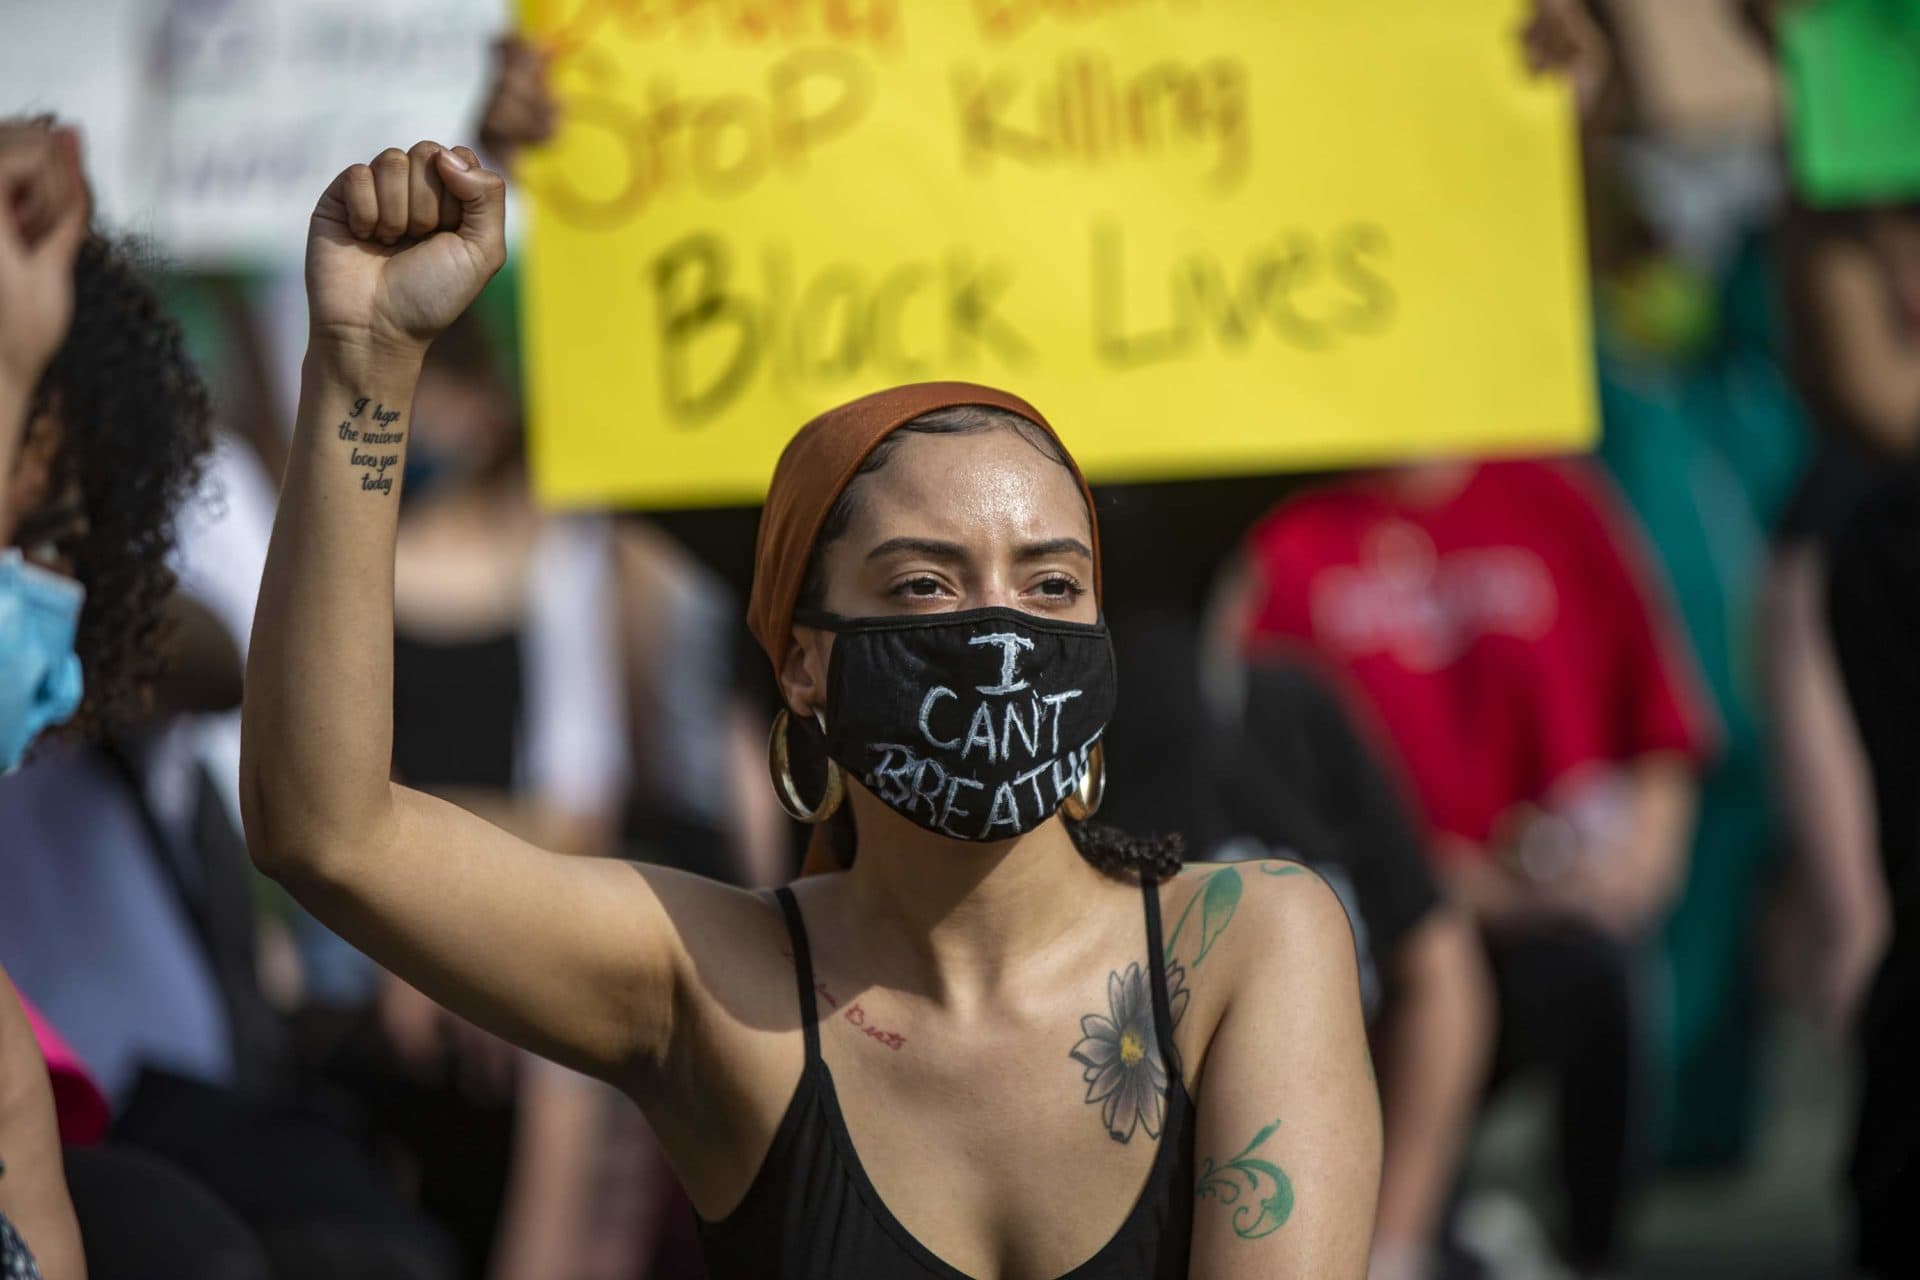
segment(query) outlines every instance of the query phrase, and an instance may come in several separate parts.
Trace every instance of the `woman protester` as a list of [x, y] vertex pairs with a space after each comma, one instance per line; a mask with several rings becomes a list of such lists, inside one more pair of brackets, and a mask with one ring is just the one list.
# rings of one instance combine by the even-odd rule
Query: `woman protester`
[[[44, 117], [0, 120], [0, 789], [32, 784], [15, 772], [55, 734], [72, 743], [120, 726], [155, 688], [155, 655], [166, 647], [169, 532], [180, 496], [189, 488], [204, 439], [199, 385], [129, 248], [90, 229], [91, 203], [77, 129]], [[267, 1276], [265, 1257], [247, 1229], [194, 1179], [115, 1138], [106, 1142], [110, 1107], [85, 1060], [20, 989], [34, 986], [14, 963], [41, 960], [20, 932], [0, 919], [0, 1275], [7, 1280], [120, 1280], [159, 1272], [251, 1280]], [[33, 835], [8, 822], [0, 850], [0, 908], [43, 902], [26, 846]], [[73, 999], [98, 999], [102, 985], [95, 970], [67, 969], [58, 976]], [[82, 849], [67, 847], [66, 889], [86, 865]], [[77, 941], [97, 957], [108, 925]]]
[[[73, 262], [86, 232], [88, 202], [76, 133], [17, 122], [0, 122], [0, 770], [11, 770], [43, 727], [69, 715], [77, 702], [78, 658], [69, 651], [79, 609], [71, 588], [12, 549], [15, 452], [42, 373], [62, 342], [73, 310]], [[78, 1226], [63, 1175], [53, 1090], [32, 1020], [0, 967], [0, 1274], [11, 1280], [84, 1280], [85, 1268]], [[22, 212], [38, 211], [38, 226]]]
[[829, 412], [800, 431], [777, 467], [761, 528], [750, 618], [784, 696], [769, 754], [784, 804], [816, 827], [810, 877], [769, 897], [661, 867], [547, 854], [451, 805], [390, 782], [394, 502], [422, 354], [503, 261], [504, 184], [468, 150], [423, 143], [344, 170], [317, 205], [306, 250], [311, 332], [298, 426], [260, 601], [247, 690], [243, 796], [253, 857], [330, 926], [450, 1009], [540, 1053], [618, 1084], [643, 1108], [696, 1207], [715, 1280], [749, 1276], [1362, 1276], [1379, 1170], [1379, 1126], [1346, 915], [1324, 883], [1286, 862], [1245, 863], [1231, 879], [1183, 875], [1175, 848], [1086, 824], [1104, 783], [1098, 740], [1116, 697], [1111, 651], [1100, 617], [1097, 531], [1085, 483], [1040, 413], [1008, 393], [952, 382], [892, 389]]

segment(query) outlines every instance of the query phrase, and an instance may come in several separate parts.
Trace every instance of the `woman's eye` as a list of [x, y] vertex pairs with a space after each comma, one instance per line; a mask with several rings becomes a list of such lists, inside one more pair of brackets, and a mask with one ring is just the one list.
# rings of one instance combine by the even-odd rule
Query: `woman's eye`
[[1058, 600], [1068, 600], [1077, 599], [1082, 593], [1083, 589], [1078, 582], [1069, 577], [1060, 576], [1046, 579], [1039, 584], [1039, 590], [1041, 595]]
[[931, 598], [940, 594], [942, 587], [938, 580], [927, 576], [908, 578], [895, 586], [894, 593], [898, 595], [919, 598]]

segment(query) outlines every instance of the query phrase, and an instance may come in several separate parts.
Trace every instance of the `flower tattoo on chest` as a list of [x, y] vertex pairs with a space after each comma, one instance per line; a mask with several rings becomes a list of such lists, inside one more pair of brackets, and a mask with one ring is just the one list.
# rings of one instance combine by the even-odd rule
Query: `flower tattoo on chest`
[[[1189, 1004], [1188, 968], [1198, 971], [1235, 918], [1246, 889], [1242, 866], [1230, 863], [1181, 877], [1193, 887], [1164, 940], [1157, 964], [1144, 969], [1138, 961], [1108, 973], [1106, 1014], [1086, 1013], [1079, 1022], [1082, 1036], [1069, 1055], [1082, 1068], [1086, 1104], [1100, 1104], [1101, 1121], [1112, 1140], [1125, 1144], [1143, 1127], [1150, 1139], [1159, 1139], [1165, 1125], [1169, 1073], [1181, 1070], [1173, 1037]], [[1263, 1149], [1280, 1127], [1277, 1119], [1261, 1129], [1237, 1154], [1221, 1162], [1208, 1156], [1199, 1168], [1195, 1186], [1196, 1199], [1212, 1199], [1232, 1210], [1229, 1226], [1237, 1238], [1256, 1241], [1280, 1230], [1294, 1214], [1295, 1186], [1275, 1155]], [[1275, 879], [1311, 874], [1306, 868], [1290, 862], [1265, 859], [1244, 864], [1248, 872]], [[1165, 974], [1166, 1026], [1156, 1026], [1152, 985], [1155, 970]], [[1170, 1050], [1163, 1054], [1162, 1035]]]
[[[1082, 1065], [1088, 1103], [1101, 1103], [1101, 1120], [1112, 1139], [1125, 1144], [1143, 1127], [1149, 1138], [1158, 1139], [1164, 1119], [1169, 1066], [1164, 1060], [1156, 1030], [1150, 975], [1135, 961], [1122, 973], [1116, 970], [1108, 975], [1108, 1015], [1088, 1014], [1081, 1019], [1082, 1038], [1071, 1051], [1071, 1057]], [[1189, 1001], [1183, 965], [1169, 962], [1166, 969], [1167, 1005], [1172, 1024], [1177, 1025]]]

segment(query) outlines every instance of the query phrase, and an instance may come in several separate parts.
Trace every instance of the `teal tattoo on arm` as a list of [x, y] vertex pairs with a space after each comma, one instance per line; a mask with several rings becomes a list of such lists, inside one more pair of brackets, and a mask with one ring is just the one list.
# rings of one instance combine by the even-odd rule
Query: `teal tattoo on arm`
[[[1196, 1181], [1196, 1198], [1214, 1197], [1221, 1205], [1232, 1207], [1231, 1225], [1237, 1237], [1254, 1240], [1278, 1231], [1290, 1217], [1295, 1203], [1291, 1181], [1278, 1165], [1252, 1154], [1276, 1131], [1281, 1122], [1277, 1119], [1260, 1130], [1240, 1153], [1217, 1168], [1211, 1156], [1204, 1159]], [[1265, 1196], [1256, 1200], [1263, 1188], [1271, 1188]]]
[[[1088, 1104], [1100, 1103], [1102, 1121], [1112, 1139], [1125, 1144], [1142, 1127], [1151, 1139], [1160, 1136], [1169, 1069], [1154, 1031], [1149, 976], [1137, 962], [1109, 974], [1107, 1014], [1084, 1014], [1081, 1023], [1082, 1036], [1069, 1055], [1082, 1066]], [[1178, 1027], [1191, 996], [1186, 984], [1187, 967], [1176, 960], [1176, 949], [1197, 906], [1198, 945], [1189, 966], [1198, 968], [1235, 915], [1244, 888], [1240, 867], [1229, 864], [1210, 872], [1189, 899], [1163, 944], [1167, 998], [1172, 1027]], [[1289, 866], [1275, 871], [1259, 863], [1262, 873], [1281, 874], [1302, 869]]]
[[1165, 961], [1172, 964], [1176, 946], [1196, 904], [1201, 906], [1199, 947], [1191, 963], [1197, 968], [1232, 918], [1241, 897], [1243, 886], [1238, 868], [1228, 865], [1210, 874], [1199, 889], [1191, 896], [1169, 935], [1165, 945]]
[[[1169, 934], [1165, 946], [1165, 959], [1171, 964], [1184, 929], [1197, 904], [1200, 908], [1198, 949], [1191, 962], [1196, 969], [1232, 919], [1243, 893], [1242, 877], [1238, 865], [1226, 865], [1208, 875], [1200, 888], [1189, 899]], [[1306, 868], [1294, 863], [1263, 860], [1253, 864], [1261, 875], [1278, 877], [1306, 874]]]

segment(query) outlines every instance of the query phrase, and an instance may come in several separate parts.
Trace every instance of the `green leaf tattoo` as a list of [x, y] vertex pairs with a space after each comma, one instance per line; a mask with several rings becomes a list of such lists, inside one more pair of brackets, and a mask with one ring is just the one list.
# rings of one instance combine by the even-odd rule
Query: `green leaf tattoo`
[[[1190, 963], [1195, 967], [1199, 965], [1233, 917], [1243, 893], [1243, 882], [1238, 865], [1226, 865], [1208, 875], [1200, 888], [1189, 899], [1168, 936], [1164, 948], [1166, 961], [1172, 963], [1183, 929], [1197, 904], [1201, 908], [1199, 948]], [[1275, 877], [1305, 874], [1307, 869], [1295, 863], [1262, 861], [1255, 864], [1261, 874]]]
[[1226, 866], [1210, 874], [1201, 887], [1191, 896], [1168, 937], [1164, 948], [1166, 962], [1173, 963], [1175, 949], [1184, 927], [1196, 904], [1201, 906], [1199, 950], [1191, 962], [1196, 968], [1232, 918], [1242, 894], [1242, 882], [1238, 868]]
[[[1234, 1206], [1231, 1222], [1235, 1234], [1243, 1239], [1257, 1239], [1273, 1233], [1287, 1222], [1295, 1205], [1291, 1181], [1280, 1167], [1266, 1160], [1254, 1158], [1252, 1153], [1276, 1131], [1281, 1122], [1277, 1119], [1260, 1130], [1240, 1153], [1217, 1169], [1211, 1156], [1204, 1159], [1196, 1181], [1196, 1198], [1213, 1197], [1224, 1206]], [[1264, 1182], [1272, 1187], [1270, 1193], [1256, 1201]]]
[[1200, 963], [1231, 919], [1236, 909], [1242, 893], [1241, 879], [1237, 871], [1231, 868], [1225, 873], [1217, 873], [1209, 878], [1204, 888], [1201, 922], [1201, 945], [1194, 961], [1195, 967]]

